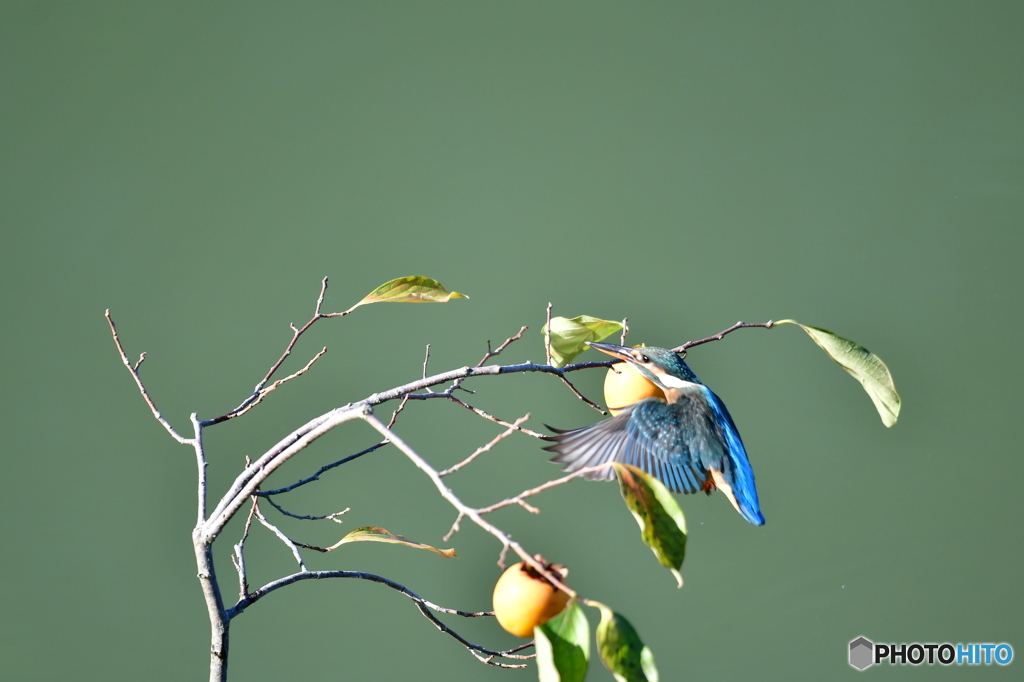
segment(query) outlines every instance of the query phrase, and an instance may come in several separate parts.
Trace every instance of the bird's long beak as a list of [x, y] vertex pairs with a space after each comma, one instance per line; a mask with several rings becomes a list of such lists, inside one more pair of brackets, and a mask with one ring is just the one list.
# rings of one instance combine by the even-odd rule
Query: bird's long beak
[[632, 358], [628, 351], [632, 350], [626, 347], [612, 344], [593, 342], [586, 342], [588, 346], [622, 360], [630, 361]]

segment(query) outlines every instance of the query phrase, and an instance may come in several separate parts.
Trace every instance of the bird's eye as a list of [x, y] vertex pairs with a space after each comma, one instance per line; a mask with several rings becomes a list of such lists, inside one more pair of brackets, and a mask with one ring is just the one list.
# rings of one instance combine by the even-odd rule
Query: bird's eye
[[649, 356], [645, 355], [641, 355], [640, 358], [640, 362], [644, 364], [646, 364], [650, 362], [650, 360]]

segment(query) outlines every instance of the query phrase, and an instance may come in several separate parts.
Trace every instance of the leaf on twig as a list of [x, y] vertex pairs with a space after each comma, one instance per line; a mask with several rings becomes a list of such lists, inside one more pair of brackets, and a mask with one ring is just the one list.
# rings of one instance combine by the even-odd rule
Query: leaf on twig
[[[593, 341], [600, 341], [622, 330], [622, 323], [614, 321], [605, 320], [585, 315], [573, 318], [553, 317], [550, 322], [551, 354], [554, 367], [564, 367], [578, 355], [587, 349], [584, 342]], [[542, 334], [547, 335], [548, 326], [546, 323], [541, 330]]]
[[411, 276], [394, 279], [381, 285], [367, 295], [352, 308], [367, 304], [381, 302], [432, 302], [443, 303], [453, 299], [469, 297], [459, 292], [449, 292], [436, 280], [420, 276]]
[[586, 676], [590, 655], [590, 628], [586, 617], [579, 605], [574, 601], [556, 617], [534, 630], [539, 678], [540, 682], [583, 682]]
[[602, 661], [618, 682], [658, 682], [659, 678], [652, 651], [640, 639], [635, 629], [626, 619], [603, 604], [592, 602], [601, 611], [601, 620], [597, 630], [597, 638], [598, 650]]
[[343, 544], [364, 541], [400, 544], [415, 548], [428, 550], [446, 558], [457, 558], [454, 549], [439, 549], [432, 546], [411, 541], [401, 536], [393, 534], [383, 528], [370, 526], [357, 529], [350, 532], [336, 544], [326, 549], [328, 551], [335, 549]]
[[797, 324], [837, 363], [862, 384], [865, 390], [873, 402], [885, 426], [890, 427], [896, 423], [901, 407], [901, 400], [895, 388], [891, 374], [883, 361], [877, 356], [858, 344], [824, 329], [801, 324], [793, 320], [783, 320], [774, 324]]
[[650, 547], [661, 564], [669, 569], [677, 581], [677, 586], [682, 588], [683, 580], [680, 570], [685, 556], [687, 533], [685, 518], [675, 499], [662, 483], [637, 467], [628, 464], [614, 463], [622, 496], [640, 528], [643, 541]]

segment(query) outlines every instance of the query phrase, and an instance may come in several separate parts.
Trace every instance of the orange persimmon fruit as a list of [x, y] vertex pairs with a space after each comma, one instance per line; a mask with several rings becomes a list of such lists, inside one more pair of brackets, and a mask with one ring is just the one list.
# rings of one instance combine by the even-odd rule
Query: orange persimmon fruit
[[[554, 587], [533, 568], [521, 562], [511, 566], [501, 575], [496, 584], [493, 595], [493, 609], [500, 625], [511, 634], [521, 637], [532, 637], [534, 628], [546, 622], [560, 613], [568, 603], [569, 595]], [[545, 564], [545, 568], [563, 580], [568, 571], [564, 566]]]
[[655, 397], [665, 400], [664, 392], [652, 382], [645, 377], [631, 364], [627, 362], [623, 362], [610, 367], [605, 377], [604, 388], [605, 401], [612, 415], [616, 415], [630, 405], [650, 397]]

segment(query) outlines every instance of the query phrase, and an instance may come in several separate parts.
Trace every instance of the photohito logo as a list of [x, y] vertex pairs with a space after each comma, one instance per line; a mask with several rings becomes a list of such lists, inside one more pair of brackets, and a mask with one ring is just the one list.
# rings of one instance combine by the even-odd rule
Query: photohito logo
[[1013, 660], [1013, 649], [1008, 643], [972, 643], [968, 644], [936, 643], [885, 644], [873, 642], [864, 637], [859, 637], [849, 642], [849, 664], [860, 671], [886, 660], [890, 665], [918, 665], [925, 663], [932, 665], [936, 663], [946, 666], [954, 664], [959, 665], [1007, 665]]

